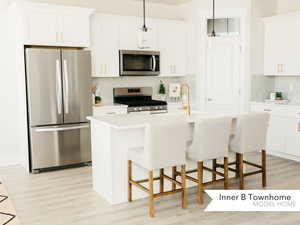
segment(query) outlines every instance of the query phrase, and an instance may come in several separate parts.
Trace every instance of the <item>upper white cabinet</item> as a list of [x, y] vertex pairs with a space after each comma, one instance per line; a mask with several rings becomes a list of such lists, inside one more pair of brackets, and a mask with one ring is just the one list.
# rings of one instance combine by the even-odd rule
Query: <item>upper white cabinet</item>
[[92, 73], [94, 77], [114, 77], [119, 76], [119, 25], [118, 21], [114, 18], [110, 16], [99, 15], [95, 15], [92, 17], [91, 36], [92, 64]]
[[265, 64], [264, 73], [265, 75], [284, 76], [300, 76], [300, 65], [299, 61], [300, 53], [300, 45], [299, 41], [300, 37], [300, 31], [296, 28], [300, 26], [300, 14], [289, 14], [287, 15], [283, 15], [271, 17], [265, 19], [265, 45], [264, 66]]
[[21, 7], [23, 18], [24, 40], [24, 44], [29, 45], [57, 46], [78, 47], [88, 47], [90, 43], [90, 16], [93, 11], [92, 9], [73, 7], [69, 7], [45, 4], [23, 3]]
[[142, 26], [142, 19], [138, 17], [117, 16], [101, 14], [96, 14], [92, 16], [91, 36], [92, 41], [91, 45], [93, 65], [93, 77], [115, 77], [119, 76], [119, 50], [127, 50], [160, 51], [161, 57], [160, 65], [161, 69], [161, 76], [185, 76], [187, 73], [188, 43], [188, 39], [190, 36], [190, 26], [183, 22], [166, 20], [151, 19], [147, 20], [147, 26], [149, 29], [146, 35], [142, 37], [140, 35], [139, 30]]
[[188, 42], [188, 28], [186, 24], [178, 22], [170, 21], [159, 21], [157, 26], [158, 34], [158, 47], [161, 52], [161, 76], [182, 76], [186, 75], [187, 71], [187, 64], [188, 48], [187, 50]]

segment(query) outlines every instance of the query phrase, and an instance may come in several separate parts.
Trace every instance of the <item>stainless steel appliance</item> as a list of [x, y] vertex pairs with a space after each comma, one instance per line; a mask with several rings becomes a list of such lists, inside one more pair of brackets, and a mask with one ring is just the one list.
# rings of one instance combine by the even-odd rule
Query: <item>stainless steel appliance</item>
[[92, 115], [92, 101], [90, 89], [92, 85], [91, 74], [91, 57], [89, 51], [79, 50], [36, 48], [25, 48], [26, 64], [27, 97], [28, 115], [28, 124], [30, 137], [29, 141], [30, 149], [30, 167], [32, 172], [37, 172], [43, 169], [48, 168], [73, 165], [91, 161], [91, 154], [90, 133], [89, 124], [86, 118], [88, 115]]
[[124, 50], [120, 50], [120, 76], [156, 76], [160, 74], [160, 52], [152, 51], [142, 51]]
[[152, 97], [152, 88], [150, 87], [132, 87], [128, 88], [114, 88], [114, 102], [117, 103], [121, 104], [128, 105], [128, 113], [137, 112], [142, 112], [147, 111], [151, 113], [167, 113], [167, 102], [163, 101], [153, 100]]

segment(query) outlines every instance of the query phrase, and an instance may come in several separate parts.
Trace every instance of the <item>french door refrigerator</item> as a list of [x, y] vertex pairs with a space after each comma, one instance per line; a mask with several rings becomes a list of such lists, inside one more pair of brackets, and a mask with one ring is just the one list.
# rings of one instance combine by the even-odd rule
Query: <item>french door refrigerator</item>
[[29, 48], [25, 49], [26, 65], [27, 97], [28, 114], [30, 167], [32, 172], [38, 172], [43, 169], [66, 166], [83, 163], [91, 161], [91, 148], [89, 124], [86, 117], [92, 114], [92, 108], [91, 87], [92, 83], [91, 76], [91, 56], [89, 51], [81, 50], [71, 50], [55, 48]]

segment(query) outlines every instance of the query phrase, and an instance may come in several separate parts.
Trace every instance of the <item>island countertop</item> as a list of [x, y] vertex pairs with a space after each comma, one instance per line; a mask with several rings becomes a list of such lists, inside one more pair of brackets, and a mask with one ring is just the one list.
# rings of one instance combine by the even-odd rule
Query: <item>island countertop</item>
[[127, 114], [115, 115], [97, 116], [87, 117], [87, 119], [93, 122], [100, 123], [104, 124], [112, 128], [117, 129], [131, 129], [142, 128], [149, 124], [153, 119], [157, 120], [161, 119], [165, 121], [166, 117], [176, 116], [181, 116], [185, 118], [188, 123], [193, 123], [202, 119], [213, 118], [214, 118], [226, 115], [225, 114], [217, 113], [205, 113], [198, 111], [193, 111], [190, 116], [180, 113], [153, 114]]

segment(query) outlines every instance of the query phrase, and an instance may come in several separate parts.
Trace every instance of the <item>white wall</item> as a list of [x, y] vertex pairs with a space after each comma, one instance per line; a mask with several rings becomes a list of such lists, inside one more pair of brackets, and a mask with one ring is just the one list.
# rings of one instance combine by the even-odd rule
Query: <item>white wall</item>
[[14, 32], [15, 27], [14, 23], [9, 16], [9, 11], [7, 7], [9, 2], [10, 1], [1, 0], [0, 17], [0, 24], [1, 30], [0, 41], [1, 45], [0, 58], [0, 100], [1, 104], [0, 117], [0, 122], [1, 126], [0, 133], [0, 166], [4, 165], [8, 165], [15, 164], [19, 163], [20, 157], [19, 143], [18, 122], [18, 84], [16, 68], [16, 56], [15, 41], [16, 35]]
[[277, 0], [277, 14], [282, 14], [291, 12], [300, 11], [300, 1], [298, 0]]

